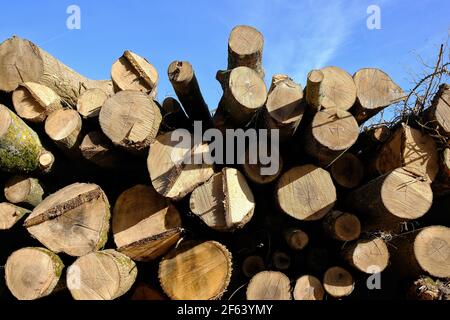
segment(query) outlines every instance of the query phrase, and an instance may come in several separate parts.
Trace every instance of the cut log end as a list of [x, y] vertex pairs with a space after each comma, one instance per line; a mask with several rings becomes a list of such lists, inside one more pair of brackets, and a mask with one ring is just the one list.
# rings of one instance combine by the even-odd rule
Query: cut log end
[[185, 61], [174, 61], [169, 65], [168, 69], [168, 73], [169, 79], [171, 82], [180, 83], [185, 83], [189, 82], [193, 79], [194, 75], [194, 72], [192, 66], [189, 62]]
[[358, 270], [365, 273], [370, 274], [374, 274], [382, 272], [388, 266], [389, 262], [389, 252], [386, 243], [382, 239], [378, 238], [367, 240], [360, 240], [355, 244], [350, 245], [349, 247], [344, 249], [344, 256], [350, 264]]
[[30, 216], [25, 220], [24, 225], [30, 233], [30, 234], [55, 253], [64, 252], [72, 256], [81, 256], [93, 251], [101, 249], [106, 242], [109, 228], [109, 221], [110, 215], [108, 199], [100, 187], [94, 184], [76, 183], [66, 187], [47, 197], [35, 208]]
[[450, 277], [450, 228], [442, 226], [431, 226], [420, 231], [416, 237], [414, 243], [414, 254], [417, 261], [421, 268], [428, 273], [433, 276], [441, 278], [446, 278]]
[[325, 273], [323, 281], [323, 285], [326, 292], [331, 296], [337, 298], [342, 298], [348, 296], [353, 292], [355, 284], [354, 280], [352, 276], [348, 271], [343, 268], [339, 267], [330, 267]]
[[313, 70], [308, 73], [307, 80], [307, 85], [305, 89], [305, 97], [308, 105], [312, 107], [314, 111], [319, 111], [321, 107], [322, 103], [322, 99], [320, 89], [321, 84], [324, 78], [323, 72], [319, 70]]
[[38, 123], [43, 122], [50, 113], [62, 108], [61, 99], [52, 89], [37, 83], [28, 82], [20, 85], [13, 93], [12, 98], [14, 107], [17, 113], [22, 119]]
[[62, 109], [56, 111], [49, 115], [45, 123], [45, 131], [47, 134], [57, 145], [69, 150], [72, 149], [77, 148], [80, 141], [79, 140], [82, 124], [82, 120], [78, 112], [72, 109]]
[[283, 174], [278, 182], [277, 189], [277, 198], [279, 206], [284, 212], [293, 217], [300, 220], [318, 220], [325, 216], [334, 205], [336, 201], [336, 191], [329, 173], [323, 169], [312, 165], [303, 165], [305, 166], [295, 167]]
[[111, 72], [111, 77], [118, 90], [131, 90], [140, 91], [151, 96], [152, 98], [156, 98], [156, 88], [158, 81], [158, 74], [154, 66], [145, 59], [138, 55], [130, 51], [125, 51], [122, 57], [121, 57], [112, 65]]
[[326, 104], [322, 103], [324, 99], [332, 101], [335, 107], [342, 110], [349, 110], [354, 104], [356, 100], [356, 87], [353, 78], [345, 71], [337, 67], [332, 66], [323, 68], [320, 70], [323, 74], [323, 80], [320, 85], [320, 97], [319, 102], [321, 106], [326, 107]]
[[254, 276], [256, 274], [264, 270], [265, 270], [265, 266], [264, 261], [260, 256], [249, 256], [244, 259], [242, 266], [242, 272], [243, 272], [245, 276], [250, 278]]
[[231, 31], [228, 43], [228, 69], [230, 70], [240, 66], [245, 66], [254, 69], [262, 79], [264, 76], [264, 71], [262, 67], [262, 54], [264, 43], [263, 35], [253, 27], [242, 25], [237, 26]]
[[115, 242], [119, 251], [125, 254], [134, 260], [139, 261], [147, 261], [152, 260], [165, 253], [178, 241], [181, 235], [181, 219], [179, 214], [175, 207], [170, 204], [168, 200], [159, 195], [152, 187], [143, 185], [136, 185], [122, 193], [118, 198], [114, 207], [112, 223], [112, 228]]
[[101, 89], [97, 88], [93, 88], [87, 90], [80, 95], [77, 102], [77, 110], [83, 118], [87, 119], [89, 118], [98, 117], [101, 108], [108, 97], [107, 93]]
[[360, 220], [355, 215], [334, 210], [328, 214], [325, 218], [323, 222], [326, 233], [336, 240], [345, 241], [352, 241], [358, 239], [360, 235], [361, 231], [361, 227]]
[[42, 248], [24, 248], [12, 253], [7, 260], [5, 267], [5, 272], [6, 284], [13, 295], [20, 300], [33, 300], [47, 296], [52, 293], [58, 283], [64, 266], [61, 260], [57, 255], [46, 249]]
[[39, 164], [39, 168], [44, 172], [49, 172], [51, 169], [55, 160], [55, 159], [52, 153], [46, 150], [44, 150], [40, 155], [38, 159]]
[[262, 271], [254, 276], [250, 281], [247, 288], [246, 294], [247, 300], [291, 300], [291, 290], [290, 281], [288, 277], [284, 274], [280, 272], [274, 271]]
[[284, 236], [285, 240], [291, 249], [296, 250], [301, 250], [305, 248], [309, 242], [309, 238], [307, 234], [303, 231], [299, 229], [289, 229], [284, 232]]
[[227, 288], [231, 277], [232, 263], [231, 255], [227, 248], [214, 240], [200, 243], [187, 242], [179, 246], [167, 255], [162, 260], [159, 267], [159, 277], [161, 285], [164, 291], [171, 299], [180, 300], [206, 300], [219, 299], [223, 294]]
[[114, 250], [109, 249], [103, 251], [93, 252], [79, 258], [67, 269], [67, 286], [72, 296], [76, 300], [113, 300], [125, 294], [132, 287], [137, 275], [137, 269], [135, 263], [128, 257]]
[[[140, 152], [148, 148], [155, 138], [158, 132], [162, 118], [159, 108], [153, 100], [143, 92], [127, 90], [121, 91], [106, 100], [100, 111], [99, 118], [100, 125], [102, 130], [105, 134], [114, 144], [132, 152]], [[118, 127], [117, 123], [123, 124]]]
[[26, 215], [30, 213], [30, 210], [23, 208], [17, 206], [9, 203], [3, 202], [4, 203], [0, 203], [0, 230], [6, 230], [10, 229], [20, 220]]
[[37, 179], [18, 175], [10, 178], [6, 183], [4, 191], [6, 199], [12, 203], [17, 204], [22, 203], [30, 205], [34, 207], [38, 205], [42, 201], [42, 197], [44, 192], [42, 187]]
[[297, 279], [293, 292], [293, 296], [294, 300], [323, 300], [324, 294], [324, 289], [322, 284], [319, 279], [313, 276], [309, 275], [305, 275]]
[[350, 153], [345, 153], [335, 161], [334, 161], [331, 167], [331, 172], [333, 177], [337, 184], [345, 188], [354, 188], [360, 185], [364, 177], [364, 168], [363, 164], [357, 157]]

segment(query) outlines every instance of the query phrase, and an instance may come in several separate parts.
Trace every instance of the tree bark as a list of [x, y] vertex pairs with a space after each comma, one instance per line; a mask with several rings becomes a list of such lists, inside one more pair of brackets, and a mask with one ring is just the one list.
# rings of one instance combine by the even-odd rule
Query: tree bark
[[24, 225], [30, 234], [55, 253], [63, 252], [72, 256], [81, 256], [93, 251], [101, 249], [106, 242], [109, 228], [109, 221], [110, 215], [108, 199], [100, 187], [94, 184], [76, 183], [66, 187], [47, 197], [35, 208], [31, 214], [25, 221]]
[[433, 193], [435, 197], [441, 197], [450, 194], [450, 148], [445, 148], [442, 153], [439, 160], [440, 164], [438, 174], [432, 184]]
[[91, 80], [79, 74], [59, 61], [48, 53], [29, 41], [18, 37], [13, 37], [3, 42], [0, 46], [0, 90], [8, 92], [13, 92], [22, 82], [35, 82], [48, 87], [61, 97], [62, 100], [73, 107], [75, 107], [80, 94], [87, 89], [92, 88], [100, 88], [109, 93], [113, 90], [111, 81], [101, 80]]
[[163, 102], [161, 107], [163, 115], [163, 119], [162, 122], [169, 132], [179, 128], [189, 129], [192, 125], [192, 123], [183, 110], [180, 104], [176, 99], [171, 97], [167, 97]]
[[42, 171], [46, 172], [50, 170], [54, 161], [53, 155], [42, 147], [40, 140], [36, 133], [29, 127], [14, 113], [5, 106], [0, 105], [0, 166], [2, 170], [9, 172], [17, 172], [26, 173]]
[[168, 72], [168, 76], [178, 98], [187, 114], [192, 121], [202, 121], [204, 130], [213, 127], [213, 123], [209, 109], [203, 97], [196, 77], [192, 65], [186, 61], [174, 61], [169, 65]]

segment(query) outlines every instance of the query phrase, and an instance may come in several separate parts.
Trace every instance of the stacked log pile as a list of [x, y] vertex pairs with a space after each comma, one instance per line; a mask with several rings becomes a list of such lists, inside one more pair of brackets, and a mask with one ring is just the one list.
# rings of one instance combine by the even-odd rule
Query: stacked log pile
[[[364, 123], [385, 108], [404, 99], [405, 93], [385, 72], [374, 68], [363, 68], [351, 75], [340, 67], [330, 66], [312, 71], [301, 80], [285, 74], [274, 74], [268, 87], [264, 80], [263, 56], [264, 38], [259, 31], [249, 26], [237, 26], [231, 32], [228, 43], [227, 69], [218, 71], [216, 78], [223, 90], [216, 112], [211, 116], [192, 65], [186, 61], [174, 61], [168, 67], [167, 76], [177, 96], [157, 101], [158, 84], [162, 76], [150, 62], [138, 54], [128, 50], [111, 65], [111, 80], [91, 80], [79, 74], [30, 41], [15, 36], [0, 44], [0, 181], [4, 187], [0, 208], [0, 271], [4, 280], [0, 281], [0, 297], [23, 299], [167, 299], [267, 299], [296, 300], [401, 298], [442, 299], [450, 297], [445, 281], [450, 277], [450, 225], [449, 212], [450, 176], [450, 146], [436, 140], [435, 130], [442, 137], [450, 137], [450, 86], [442, 84], [433, 102], [422, 115], [428, 122], [427, 127], [411, 121], [364, 129]], [[210, 151], [214, 141], [201, 141], [200, 145], [180, 144], [173, 135], [194, 138], [195, 121], [202, 121], [202, 129], [277, 129], [280, 144], [276, 146], [278, 170], [266, 176], [260, 172], [268, 164], [258, 159], [255, 164], [248, 161], [253, 155], [247, 145], [243, 163], [186, 162]], [[377, 277], [381, 277], [382, 288], [377, 287]]]

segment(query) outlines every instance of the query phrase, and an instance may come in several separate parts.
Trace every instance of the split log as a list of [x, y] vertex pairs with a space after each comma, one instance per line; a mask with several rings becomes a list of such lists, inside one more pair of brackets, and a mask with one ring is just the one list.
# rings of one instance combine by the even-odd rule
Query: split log
[[450, 84], [442, 84], [434, 97], [431, 105], [425, 112], [426, 127], [434, 129], [442, 135], [450, 138], [450, 123], [448, 119], [450, 119]]
[[26, 173], [40, 171], [46, 172], [51, 170], [54, 160], [53, 155], [42, 147], [40, 140], [36, 133], [29, 127], [14, 113], [5, 106], [0, 105], [0, 168], [5, 171], [10, 172], [21, 172]]
[[30, 213], [31, 211], [29, 210], [9, 203], [3, 202], [4, 203], [0, 203], [0, 230], [6, 230], [10, 229], [19, 221], [26, 215]]
[[142, 92], [126, 90], [127, 91], [121, 91], [106, 100], [100, 111], [99, 118], [100, 125], [102, 130], [105, 134], [114, 144], [132, 152], [140, 152], [146, 150], [154, 140], [158, 132], [162, 118], [161, 114], [157, 105], [149, 96]]
[[329, 165], [353, 145], [357, 141], [359, 133], [359, 128], [357, 122], [349, 112], [333, 108], [334, 109], [324, 109], [317, 112], [307, 130], [303, 140], [305, 152], [317, 160], [321, 166], [325, 166]]
[[309, 238], [307, 234], [303, 231], [299, 229], [292, 228], [287, 230], [283, 233], [283, 235], [285, 240], [289, 247], [294, 250], [301, 250], [305, 248], [309, 242]]
[[392, 135], [388, 141], [381, 148], [375, 161], [374, 166], [377, 172], [381, 175], [391, 171], [396, 168], [402, 167], [407, 171], [412, 173], [430, 182], [434, 181], [439, 169], [438, 154], [436, 144], [431, 136], [430, 136], [403, 123]]
[[284, 274], [280, 272], [274, 271], [262, 271], [254, 276], [250, 281], [247, 288], [246, 294], [247, 300], [291, 300], [291, 290], [290, 281], [288, 277]]
[[116, 246], [118, 251], [125, 254], [136, 261], [150, 261], [164, 254], [180, 239], [181, 233], [181, 219], [177, 210], [168, 200], [157, 193], [152, 187], [144, 185], [136, 185], [122, 193], [118, 198], [114, 207], [112, 221], [112, 229]]
[[363, 123], [385, 108], [392, 104], [400, 101], [405, 97], [405, 93], [403, 91], [387, 74], [380, 70], [375, 68], [364, 68], [359, 70], [353, 75], [353, 79], [356, 86], [357, 99], [351, 111], [359, 125]]
[[208, 241], [200, 243], [188, 242], [183, 243], [164, 257], [159, 266], [159, 278], [161, 286], [164, 291], [171, 299], [178, 300], [208, 300], [219, 299], [227, 289], [231, 277], [232, 265], [232, 259], [231, 254], [226, 247], [219, 243], [214, 241]]
[[450, 148], [445, 148], [440, 157], [440, 168], [438, 174], [432, 184], [433, 193], [435, 197], [441, 197], [450, 194]]
[[97, 88], [93, 88], [85, 91], [79, 96], [76, 107], [80, 115], [85, 119], [93, 118], [98, 117], [101, 109], [108, 97], [107, 93], [101, 89]]
[[352, 241], [358, 239], [360, 236], [361, 230], [361, 226], [360, 221], [357, 216], [349, 213], [342, 212], [337, 210], [333, 210], [324, 218], [323, 222], [323, 226], [326, 234], [335, 239], [341, 241]]
[[362, 162], [354, 155], [347, 152], [335, 160], [331, 166], [331, 173], [334, 180], [339, 186], [350, 189], [356, 187], [360, 185], [364, 177], [364, 166]]
[[202, 220], [208, 226], [219, 231], [233, 231], [242, 227], [249, 222], [253, 215], [255, 208], [255, 201], [252, 192], [247, 183], [244, 176], [237, 170], [233, 168], [224, 168], [221, 172], [214, 175], [206, 182], [193, 191], [190, 198], [190, 210]]
[[323, 285], [326, 292], [331, 296], [335, 298], [342, 298], [350, 295], [354, 291], [355, 282], [352, 276], [348, 271], [340, 267], [336, 266], [328, 269], [325, 273], [323, 281]]
[[67, 286], [72, 296], [76, 300], [113, 300], [125, 294], [132, 286], [137, 276], [137, 268], [134, 262], [125, 255], [114, 250], [109, 249], [104, 251], [92, 252], [77, 259], [67, 270]]
[[307, 104], [312, 108], [314, 112], [321, 110], [322, 104], [322, 98], [320, 88], [321, 90], [321, 84], [324, 78], [324, 74], [319, 70], [313, 70], [308, 73], [307, 80], [307, 85], [305, 89], [305, 96]]
[[392, 261], [393, 267], [397, 272], [403, 276], [418, 276], [426, 274], [440, 278], [446, 278], [450, 277], [450, 228], [443, 226], [430, 226], [418, 230], [401, 235], [395, 238], [392, 243], [395, 249], [392, 249]]
[[265, 264], [263, 259], [259, 256], [249, 256], [244, 259], [242, 266], [242, 270], [245, 276], [250, 278], [254, 276], [256, 274], [264, 270], [265, 270]]
[[264, 43], [264, 37], [258, 30], [252, 27], [244, 25], [239, 25], [234, 27], [230, 34], [228, 42], [228, 70], [230, 70], [242, 66], [248, 67], [256, 71], [261, 78], [264, 78], [264, 70], [262, 66], [262, 55]]
[[143, 92], [148, 95], [153, 99], [155, 99], [157, 94], [158, 74], [154, 66], [151, 64], [144, 58], [128, 50], [112, 65], [111, 72], [111, 78], [115, 87], [115, 91], [131, 90]]
[[429, 183], [420, 179], [403, 169], [399, 168], [392, 171], [371, 181], [350, 193], [346, 202], [348, 207], [354, 211], [361, 214], [361, 217], [366, 217], [365, 228], [374, 231], [378, 230], [388, 232], [397, 231], [402, 222], [416, 219], [424, 215], [431, 207], [433, 199], [433, 194]]
[[306, 90], [307, 99], [308, 103], [318, 111], [320, 105], [320, 108], [327, 108], [331, 107], [343, 110], [349, 110], [355, 102], [356, 98], [356, 87], [351, 75], [337, 67], [331, 66], [320, 69], [321, 74], [316, 70], [314, 70], [308, 74], [308, 79], [307, 86], [310, 85]]
[[203, 97], [196, 77], [192, 65], [186, 61], [174, 61], [169, 65], [168, 72], [168, 76], [178, 98], [187, 114], [192, 121], [202, 121], [203, 127], [205, 129], [213, 127], [213, 123], [209, 109]]
[[154, 288], [144, 283], [139, 283], [134, 289], [132, 295], [131, 294], [130, 300], [140, 300], [138, 301], [145, 300], [147, 301], [152, 300], [165, 300], [167, 299], [164, 295]]
[[5, 198], [10, 202], [16, 204], [25, 204], [34, 207], [41, 203], [44, 193], [44, 191], [38, 179], [34, 178], [17, 175], [12, 177], [6, 182], [4, 190]]
[[121, 160], [119, 153], [114, 148], [110, 140], [100, 131], [93, 131], [85, 135], [79, 147], [81, 154], [84, 158], [100, 167], [105, 168], [116, 168], [120, 166]]
[[297, 279], [295, 285], [293, 292], [293, 296], [294, 300], [323, 300], [324, 294], [324, 289], [322, 284], [319, 279], [313, 276], [309, 275], [304, 275]]
[[163, 123], [169, 130], [173, 130], [177, 128], [189, 128], [192, 124], [185, 113], [180, 104], [177, 100], [171, 97], [165, 98], [161, 107], [163, 115]]
[[294, 167], [282, 175], [277, 184], [276, 191], [278, 204], [282, 211], [296, 219], [309, 221], [314, 220], [318, 220], [325, 216], [332, 208], [336, 201], [336, 191], [329, 173], [323, 169], [312, 165], [302, 165], [304, 166]]
[[195, 160], [188, 164], [188, 160], [195, 156], [194, 153], [199, 154], [206, 152], [208, 146], [203, 144], [194, 150], [191, 143], [195, 138], [186, 131], [187, 136], [191, 138], [189, 143], [181, 142], [173, 136], [173, 132], [169, 132], [158, 136], [153, 144], [151, 145], [147, 161], [147, 165], [151, 180], [154, 187], [157, 192], [164, 196], [175, 200], [179, 200], [194, 190], [196, 187], [210, 179], [214, 172], [212, 166], [207, 164], [192, 164]]
[[44, 199], [33, 211], [29, 217], [25, 220], [24, 225], [30, 234], [55, 253], [63, 252], [72, 256], [81, 256], [93, 251], [101, 249], [106, 242], [109, 229], [109, 221], [110, 215], [108, 199], [100, 187], [94, 184], [76, 183], [65, 187]]
[[13, 252], [8, 258], [5, 267], [5, 277], [8, 288], [15, 297], [20, 300], [33, 300], [47, 296], [54, 292], [59, 282], [64, 266], [60, 258], [54, 253], [44, 248], [28, 247]]
[[360, 240], [347, 246], [343, 250], [342, 255], [347, 262], [356, 269], [364, 273], [371, 274], [381, 273], [388, 266], [390, 255], [386, 243], [380, 238], [372, 238], [374, 239]]
[[14, 36], [0, 44], [0, 90], [11, 92], [18, 88], [19, 84], [26, 82], [34, 82], [48, 87], [54, 91], [66, 103], [75, 108], [79, 95], [85, 90], [91, 88], [100, 88], [109, 93], [112, 92], [112, 85], [111, 81], [97, 80], [91, 80], [79, 74], [59, 61], [55, 58], [31, 42]]
[[223, 89], [223, 95], [219, 104], [236, 125], [245, 125], [250, 122], [257, 111], [262, 108], [267, 98], [267, 90], [264, 82], [255, 71], [247, 67], [238, 67], [234, 69], [226, 71], [218, 71], [216, 77]]
[[301, 85], [296, 83], [286, 75], [278, 74], [273, 76], [264, 110], [265, 127], [268, 129], [279, 129], [280, 140], [284, 141], [293, 136], [305, 113], [304, 104], [302, 104], [303, 92]]
[[44, 122], [48, 115], [57, 110], [62, 108], [62, 102], [60, 98], [52, 89], [40, 84], [32, 82], [26, 82], [19, 85], [17, 89], [13, 91], [12, 97], [14, 108], [17, 114], [23, 119], [32, 122], [39, 123]]
[[72, 109], [61, 109], [54, 112], [48, 116], [45, 122], [45, 132], [55, 143], [62, 151], [74, 154], [78, 153], [80, 143], [82, 138], [81, 134], [82, 120], [78, 112]]

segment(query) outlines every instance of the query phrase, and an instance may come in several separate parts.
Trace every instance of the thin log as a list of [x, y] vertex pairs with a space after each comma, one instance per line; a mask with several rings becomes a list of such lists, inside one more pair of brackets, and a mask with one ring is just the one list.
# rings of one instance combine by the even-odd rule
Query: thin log
[[349, 213], [343, 212], [336, 210], [332, 210], [323, 220], [323, 226], [326, 234], [335, 239], [341, 241], [352, 241], [357, 239], [360, 237], [361, 229], [361, 225], [360, 221], [357, 216]]
[[82, 120], [78, 112], [72, 109], [61, 109], [54, 112], [48, 116], [45, 122], [45, 132], [55, 143], [62, 151], [72, 153], [78, 153], [79, 149], [78, 148], [82, 138], [81, 132], [82, 124]]
[[364, 177], [364, 166], [362, 162], [354, 155], [350, 153], [346, 152], [335, 161], [333, 163], [331, 166], [331, 173], [334, 180], [339, 186], [350, 189], [353, 188], [358, 187], [361, 183]]
[[352, 266], [363, 273], [374, 274], [382, 272], [388, 266], [390, 257], [388, 248], [385, 242], [380, 238], [359, 240], [356, 242], [344, 247], [342, 254], [345, 260]]
[[30, 210], [20, 207], [10, 203], [4, 202], [0, 204], [0, 230], [6, 230], [10, 229], [19, 221], [25, 216], [31, 212]]
[[43, 198], [44, 192], [43, 188], [38, 179], [19, 175], [11, 177], [6, 183], [4, 188], [5, 198], [10, 202], [14, 204], [25, 204], [34, 207], [41, 203]]
[[307, 246], [309, 242], [309, 238], [307, 234], [303, 231], [299, 229], [293, 228], [286, 230], [283, 233], [284, 238], [289, 247], [294, 250], [302, 250]]
[[323, 300], [324, 296], [324, 289], [322, 284], [320, 280], [313, 276], [309, 275], [304, 275], [296, 280], [295, 286], [293, 292], [293, 296], [294, 300]]
[[274, 271], [262, 271], [254, 276], [250, 281], [247, 288], [246, 294], [247, 300], [291, 300], [291, 290], [290, 281], [288, 277], [284, 274], [280, 272]]
[[352, 276], [348, 271], [341, 267], [336, 266], [328, 269], [325, 273], [323, 280], [323, 285], [326, 292], [331, 296], [335, 298], [342, 298], [350, 295], [353, 291], [355, 286], [355, 282]]
[[85, 119], [94, 118], [98, 117], [101, 109], [108, 97], [107, 93], [101, 89], [97, 88], [93, 88], [85, 91], [79, 96], [76, 107], [80, 115]]

